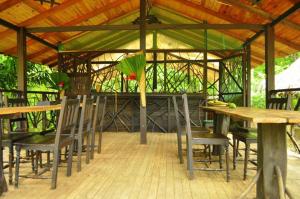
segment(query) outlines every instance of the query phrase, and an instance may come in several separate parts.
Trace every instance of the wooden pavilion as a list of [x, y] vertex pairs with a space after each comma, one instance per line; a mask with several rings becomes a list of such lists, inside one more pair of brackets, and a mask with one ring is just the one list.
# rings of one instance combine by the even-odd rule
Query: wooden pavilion
[[[183, 91], [190, 93], [191, 120], [196, 123], [207, 116], [198, 111], [198, 107], [207, 100], [208, 96], [213, 96], [223, 100], [233, 101], [242, 106], [251, 106], [251, 69], [260, 64], [265, 63], [266, 73], [266, 98], [279, 91], [275, 90], [275, 57], [284, 57], [300, 50], [300, 3], [296, 0], [238, 0], [164, 0], [57, 0], [53, 1], [23, 0], [0, 0], [1, 17], [0, 22], [0, 53], [18, 57], [17, 73], [18, 79], [18, 90], [27, 93], [26, 76], [26, 61], [44, 64], [69, 74], [72, 80], [72, 90], [66, 95], [90, 94], [91, 90], [99, 95], [104, 95], [111, 99], [108, 108], [105, 131], [141, 131], [140, 143], [147, 144], [147, 131], [162, 132], [171, 132], [175, 130], [174, 117], [171, 110], [171, 95], [178, 94]], [[141, 50], [146, 54], [147, 60], [146, 75], [147, 109], [140, 107], [137, 93], [138, 89], [136, 84], [124, 79], [124, 75], [114, 68], [120, 58]], [[280, 91], [291, 91], [285, 89]]]

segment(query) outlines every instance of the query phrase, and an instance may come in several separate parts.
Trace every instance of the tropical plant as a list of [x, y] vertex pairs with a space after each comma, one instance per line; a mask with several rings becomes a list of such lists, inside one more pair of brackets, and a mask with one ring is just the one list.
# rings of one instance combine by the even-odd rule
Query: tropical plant
[[70, 80], [67, 74], [62, 72], [54, 72], [50, 74], [50, 78], [48, 80], [49, 85], [50, 83], [50, 88], [60, 91], [64, 90], [68, 90], [70, 87]]

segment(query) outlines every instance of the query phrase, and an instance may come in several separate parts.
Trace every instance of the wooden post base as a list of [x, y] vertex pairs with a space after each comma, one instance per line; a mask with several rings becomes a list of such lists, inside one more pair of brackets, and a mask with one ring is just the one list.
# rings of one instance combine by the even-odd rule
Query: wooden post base
[[285, 187], [287, 172], [287, 154], [286, 131], [286, 124], [271, 124], [265, 123], [263, 124], [258, 124], [258, 170], [261, 168], [262, 172], [258, 180], [257, 187], [257, 198], [260, 199], [266, 198], [279, 199], [279, 190], [277, 181], [277, 177], [275, 174], [275, 166], [278, 166], [281, 171], [284, 187]]

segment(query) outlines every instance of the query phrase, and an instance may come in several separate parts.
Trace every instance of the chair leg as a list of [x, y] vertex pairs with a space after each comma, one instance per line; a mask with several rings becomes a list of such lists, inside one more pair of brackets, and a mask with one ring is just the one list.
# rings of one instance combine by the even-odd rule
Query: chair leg
[[38, 173], [38, 168], [39, 164], [38, 166], [39, 157], [39, 153], [37, 150], [35, 153], [35, 157], [34, 162], [35, 160], [34, 165], [34, 172], [36, 176]]
[[211, 157], [211, 147], [212, 146], [208, 145], [209, 159], [210, 164], [212, 164]]
[[220, 150], [219, 155], [219, 164], [221, 170], [223, 168], [222, 161], [222, 152]]
[[183, 164], [184, 160], [183, 162], [182, 147], [182, 140], [181, 133], [179, 132], [177, 132], [177, 141], [178, 149], [178, 153], [180, 164]]
[[193, 179], [194, 178], [193, 165], [193, 158], [192, 143], [190, 143], [188, 142], [188, 138], [186, 139], [187, 151], [187, 168], [189, 172], [189, 179]]
[[91, 153], [90, 158], [93, 159], [94, 159], [94, 154], [95, 148], [94, 150], [95, 146], [95, 131], [94, 128], [91, 132], [92, 136], [91, 134]]
[[226, 158], [226, 170], [227, 182], [231, 181], [230, 180], [230, 176], [229, 165], [229, 154], [228, 145], [225, 146], [225, 152], [226, 156], [225, 160]]
[[16, 160], [15, 175], [15, 187], [18, 188], [19, 180], [19, 174], [20, 158], [20, 154], [21, 148], [17, 146], [16, 149]]
[[246, 149], [245, 147], [245, 152], [244, 167], [244, 176], [243, 180], [246, 180], [247, 176], [247, 169], [249, 156], [250, 150], [250, 145], [247, 143], [245, 143]]
[[88, 131], [87, 134], [87, 144], [86, 149], [87, 147], [86, 152], [86, 164], [89, 164], [90, 156], [90, 152], [91, 148], [90, 147], [91, 137], [90, 133], [92, 132]]
[[47, 163], [49, 166], [50, 162], [50, 152], [47, 152]]
[[100, 130], [98, 140], [98, 153], [101, 153], [102, 137], [102, 133]]
[[57, 178], [58, 166], [60, 154], [58, 149], [55, 149], [53, 153], [53, 160], [52, 175], [51, 185], [51, 189], [56, 189], [57, 182]]
[[237, 152], [236, 149], [237, 151], [236, 145], [237, 140], [236, 139], [233, 135], [233, 168], [235, 171], [236, 168], [236, 164]]
[[67, 176], [71, 176], [72, 172], [72, 161], [74, 146], [74, 142], [73, 140], [69, 147], [68, 156], [68, 161], [67, 172]]
[[12, 185], [13, 179], [12, 181], [13, 175], [13, 168], [12, 170], [13, 166], [13, 159], [14, 161], [13, 153], [13, 149], [14, 151], [12, 143], [9, 147], [9, 184]]
[[32, 172], [36, 171], [35, 170], [35, 166], [34, 163], [35, 165], [34, 160], [34, 153], [32, 149], [30, 152], [31, 162], [32, 168]]
[[80, 172], [81, 170], [81, 161], [82, 149], [83, 141], [80, 135], [78, 138], [77, 154], [77, 172]]

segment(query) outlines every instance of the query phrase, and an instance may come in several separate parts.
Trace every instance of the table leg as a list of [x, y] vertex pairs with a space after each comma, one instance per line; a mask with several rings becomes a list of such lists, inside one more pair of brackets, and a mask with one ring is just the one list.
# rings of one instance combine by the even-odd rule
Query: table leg
[[[218, 134], [222, 134], [227, 136], [229, 128], [230, 122], [230, 117], [226, 115], [214, 113], [214, 127], [213, 132]], [[213, 150], [212, 154], [215, 155], [219, 155], [221, 151], [222, 155], [224, 152], [223, 148], [218, 146], [213, 146]]]
[[4, 174], [3, 169], [3, 157], [2, 142], [2, 121], [0, 118], [0, 195], [2, 195], [2, 193], [7, 191], [8, 189], [7, 190], [7, 185]]
[[286, 131], [286, 124], [265, 124], [258, 124], [258, 169], [262, 168], [262, 172], [259, 178], [257, 185], [257, 198], [259, 199], [266, 198], [270, 198], [275, 199], [279, 198], [279, 190], [277, 182], [277, 178], [275, 174], [275, 166], [278, 166], [280, 168], [282, 175], [284, 186], [285, 187], [287, 171], [287, 154]]

